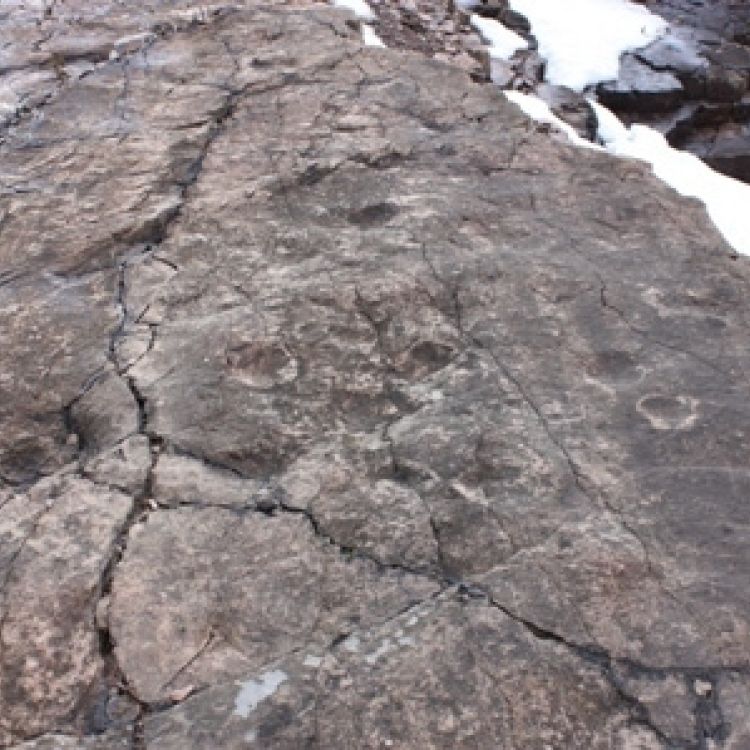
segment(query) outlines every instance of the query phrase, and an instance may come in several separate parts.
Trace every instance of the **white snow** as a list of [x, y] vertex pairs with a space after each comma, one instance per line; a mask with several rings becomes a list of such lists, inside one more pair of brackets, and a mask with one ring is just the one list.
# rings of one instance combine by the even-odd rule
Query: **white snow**
[[737, 252], [750, 255], [750, 185], [741, 182], [716, 172], [694, 155], [672, 148], [661, 133], [643, 125], [635, 124], [628, 128], [608, 109], [594, 101], [590, 101], [598, 119], [598, 136], [610, 152], [619, 156], [638, 158], [649, 163], [655, 175], [683, 195], [696, 198], [703, 202], [711, 219], [727, 241]]
[[540, 55], [547, 61], [546, 78], [551, 84], [562, 85], [580, 91], [599, 82], [617, 78], [620, 57], [624, 52], [644, 47], [667, 32], [668, 23], [642, 6], [625, 0], [510, 0], [510, 8], [526, 17], [538, 42]]
[[273, 695], [280, 686], [287, 680], [287, 675], [282, 671], [277, 669], [261, 675], [259, 680], [250, 680], [241, 684], [241, 688], [235, 699], [235, 707], [234, 714], [247, 719], [252, 711], [264, 700]]
[[370, 25], [366, 24], [362, 24], [362, 35], [363, 41], [366, 46], [379, 47], [384, 48], [386, 46]]
[[564, 134], [575, 145], [588, 149], [601, 150], [599, 146], [579, 136], [573, 127], [556, 116], [545, 102], [536, 95], [510, 90], [504, 92], [507, 98], [521, 108], [523, 112], [535, 121], [548, 124]]
[[372, 21], [376, 20], [375, 15], [366, 0], [331, 0], [334, 6], [345, 8], [352, 11], [359, 19], [367, 21]]
[[507, 28], [497, 20], [486, 18], [473, 13], [470, 18], [470, 23], [479, 33], [487, 44], [490, 56], [498, 59], [509, 60], [516, 51], [528, 48], [528, 43], [524, 38]]
[[[377, 17], [369, 5], [365, 0], [331, 0], [332, 4], [337, 7], [345, 8], [353, 12], [356, 17], [363, 21], [376, 21]], [[361, 32], [363, 41], [366, 46], [386, 48], [386, 46], [371, 26], [366, 23], [362, 23]]]

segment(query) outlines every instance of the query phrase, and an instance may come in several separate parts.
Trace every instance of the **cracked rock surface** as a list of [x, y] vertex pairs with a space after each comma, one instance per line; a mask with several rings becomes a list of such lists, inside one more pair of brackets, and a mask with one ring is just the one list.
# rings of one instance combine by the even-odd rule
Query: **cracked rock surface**
[[750, 507], [748, 353], [750, 267], [721, 241], [700, 204], [683, 199], [651, 177], [646, 165], [572, 148], [531, 123], [493, 87], [473, 82], [466, 70], [410, 52], [364, 48], [348, 14], [311, 3], [69, 2], [0, 2], [0, 79], [8, 101], [0, 132], [0, 645], [0, 747], [28, 750], [310, 748], [593, 748], [605, 750], [744, 748], [750, 746]]

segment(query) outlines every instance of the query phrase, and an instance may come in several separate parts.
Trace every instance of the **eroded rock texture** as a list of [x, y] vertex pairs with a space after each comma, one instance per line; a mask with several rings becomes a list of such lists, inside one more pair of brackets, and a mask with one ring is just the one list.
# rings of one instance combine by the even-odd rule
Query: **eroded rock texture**
[[177, 3], [1, 3], [5, 90], [16, 92], [0, 145], [2, 244], [0, 407], [0, 747], [34, 750], [302, 748], [745, 748], [750, 740], [750, 529], [747, 390], [750, 269], [722, 243], [699, 204], [680, 199], [636, 163], [575, 149], [538, 130], [494, 88], [473, 83], [462, 70], [412, 54], [361, 48], [356, 23], [327, 7], [247, 2], [229, 7]]

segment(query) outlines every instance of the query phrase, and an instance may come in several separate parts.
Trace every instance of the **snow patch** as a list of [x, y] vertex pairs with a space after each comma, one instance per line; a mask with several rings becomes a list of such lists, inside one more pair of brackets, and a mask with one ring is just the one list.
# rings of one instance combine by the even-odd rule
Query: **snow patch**
[[507, 98], [521, 108], [524, 113], [537, 122], [548, 124], [564, 134], [573, 144], [581, 147], [596, 150], [602, 150], [599, 146], [579, 136], [573, 127], [556, 116], [545, 102], [536, 95], [509, 90], [504, 92]]
[[525, 39], [496, 20], [483, 17], [473, 13], [470, 18], [470, 22], [488, 45], [488, 51], [491, 57], [504, 60], [509, 60], [517, 50], [528, 48], [528, 43]]
[[366, 0], [332, 0], [333, 6], [344, 8], [351, 11], [359, 18], [365, 21], [372, 21], [376, 20], [376, 17]]
[[287, 679], [287, 675], [279, 669], [261, 674], [259, 680], [249, 680], [241, 684], [241, 688], [235, 699], [235, 705], [234, 714], [247, 719], [252, 711], [264, 700], [273, 695], [276, 691]]
[[540, 55], [547, 61], [546, 80], [553, 84], [566, 86], [579, 92], [599, 82], [617, 79], [620, 56], [625, 52], [642, 48], [665, 34], [668, 29], [668, 22], [639, 5], [623, 0], [510, 0], [510, 8], [526, 17], [538, 42]]
[[366, 46], [386, 48], [386, 45], [369, 24], [362, 24], [362, 37], [363, 41]]
[[725, 239], [737, 252], [750, 255], [750, 185], [744, 183], [716, 172], [694, 155], [672, 148], [662, 134], [644, 125], [634, 124], [628, 128], [607, 108], [596, 102], [590, 101], [598, 119], [598, 137], [609, 151], [615, 155], [640, 159], [650, 164], [654, 174], [682, 195], [696, 198], [703, 202], [711, 219]]
[[[369, 4], [364, 0], [330, 0], [334, 6], [350, 10], [358, 18], [363, 21], [371, 22], [378, 19]], [[366, 23], [362, 23], [361, 28], [362, 39], [365, 46], [386, 48], [385, 44], [370, 25]]]

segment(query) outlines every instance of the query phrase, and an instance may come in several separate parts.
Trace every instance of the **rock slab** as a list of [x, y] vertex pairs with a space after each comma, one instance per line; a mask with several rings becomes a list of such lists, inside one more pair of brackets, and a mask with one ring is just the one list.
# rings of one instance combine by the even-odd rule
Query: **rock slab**
[[140, 750], [330, 747], [395, 748], [741, 748], [747, 743], [750, 678], [748, 348], [750, 266], [727, 249], [701, 207], [656, 182], [644, 165], [570, 147], [527, 120], [497, 89], [474, 82], [465, 71], [418, 54], [362, 48], [356, 23], [339, 11], [303, 3], [146, 3], [65, 3], [45, 10], [18, 3], [5, 15], [2, 75], [27, 88], [2, 130], [0, 329], [7, 354], [0, 364], [0, 748], [94, 750], [126, 744]]

